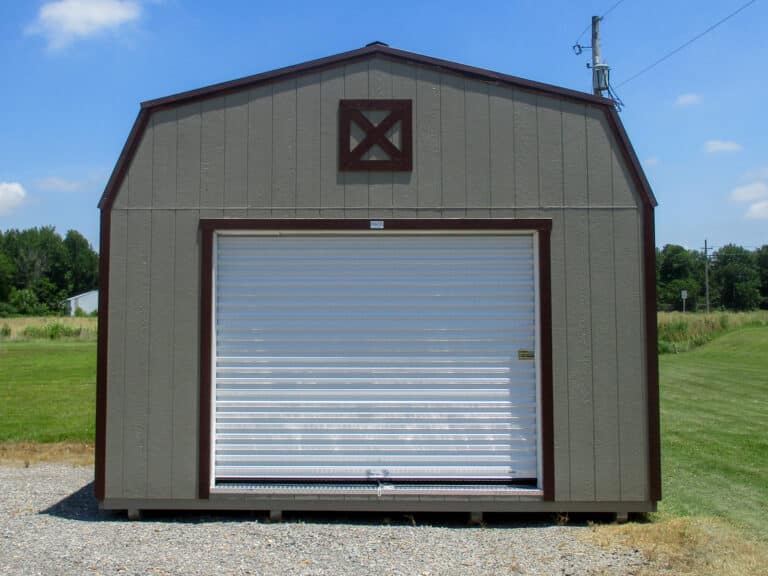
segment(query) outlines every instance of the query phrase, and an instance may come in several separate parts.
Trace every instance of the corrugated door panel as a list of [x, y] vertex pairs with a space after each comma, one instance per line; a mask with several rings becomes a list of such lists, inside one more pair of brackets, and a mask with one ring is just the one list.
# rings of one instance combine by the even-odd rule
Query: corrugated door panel
[[214, 474], [216, 481], [239, 480], [494, 480], [535, 479], [537, 474], [536, 379], [534, 360], [519, 358], [519, 350], [535, 350], [535, 282], [532, 235], [379, 235], [255, 236], [221, 235], [217, 238], [215, 292], [216, 338]]

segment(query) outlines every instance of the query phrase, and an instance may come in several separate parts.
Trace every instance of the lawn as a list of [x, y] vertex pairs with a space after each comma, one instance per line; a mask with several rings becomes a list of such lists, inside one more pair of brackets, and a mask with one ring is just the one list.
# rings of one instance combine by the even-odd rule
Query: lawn
[[768, 328], [749, 327], [723, 335], [707, 345], [683, 354], [665, 355], [660, 358], [661, 384], [662, 450], [664, 500], [661, 508], [662, 512], [674, 515], [714, 516], [725, 519], [768, 541], [768, 402]]
[[51, 442], [63, 441], [93, 443], [95, 431], [95, 402], [96, 342], [73, 340], [43, 341], [0, 341], [0, 442], [18, 441]]

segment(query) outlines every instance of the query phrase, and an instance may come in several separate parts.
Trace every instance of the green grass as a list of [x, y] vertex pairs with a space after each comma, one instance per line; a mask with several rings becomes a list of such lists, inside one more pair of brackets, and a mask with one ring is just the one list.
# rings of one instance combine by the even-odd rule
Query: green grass
[[768, 327], [748, 327], [721, 336], [709, 344], [683, 354], [661, 356], [660, 361], [661, 383], [662, 450], [664, 499], [660, 511], [674, 515], [721, 517], [765, 540], [768, 536]]
[[96, 343], [92, 341], [35, 341], [23, 342], [7, 341], [0, 343], [0, 442], [15, 441], [56, 442], [60, 441], [83, 442], [93, 442], [95, 430], [95, 401]]

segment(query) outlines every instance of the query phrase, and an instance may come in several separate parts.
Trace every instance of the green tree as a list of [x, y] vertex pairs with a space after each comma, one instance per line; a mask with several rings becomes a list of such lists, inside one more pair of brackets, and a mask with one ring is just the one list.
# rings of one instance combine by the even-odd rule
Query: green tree
[[75, 295], [95, 289], [98, 284], [98, 276], [99, 258], [85, 237], [75, 230], [69, 230], [64, 238], [63, 243], [67, 253], [70, 291], [69, 295]]
[[755, 251], [755, 260], [758, 270], [760, 285], [760, 296], [761, 298], [760, 307], [764, 309], [768, 309], [768, 245], [764, 245]]
[[681, 290], [687, 290], [686, 310], [695, 310], [699, 305], [703, 280], [703, 261], [697, 252], [688, 250], [681, 246], [668, 244], [661, 251], [657, 251], [657, 280], [658, 308], [664, 310], [682, 310], [683, 305], [681, 297]]
[[760, 301], [760, 281], [755, 256], [749, 251], [739, 246], [728, 244], [716, 251], [712, 268], [712, 284], [716, 287], [718, 296], [717, 301], [721, 307], [736, 310], [749, 310], [757, 308]]

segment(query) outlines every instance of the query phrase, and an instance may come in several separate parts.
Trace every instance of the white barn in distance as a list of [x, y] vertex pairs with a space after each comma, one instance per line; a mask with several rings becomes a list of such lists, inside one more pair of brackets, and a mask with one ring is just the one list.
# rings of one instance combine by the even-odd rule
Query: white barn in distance
[[95, 494], [104, 509], [205, 509], [298, 510], [385, 510], [497, 512], [638, 512], [654, 510], [661, 496], [655, 298], [654, 197], [611, 100], [407, 52], [376, 43], [357, 50], [144, 103], [100, 203], [101, 219], [96, 471]]
[[78, 308], [85, 314], [90, 314], [98, 310], [99, 294], [98, 290], [93, 290], [70, 297], [65, 300], [66, 313], [70, 316], [75, 316]]

